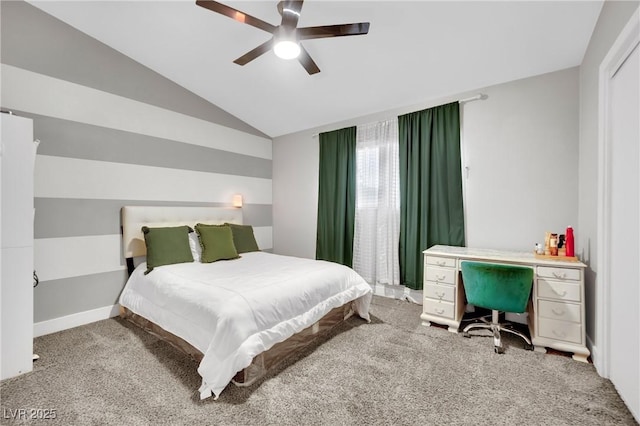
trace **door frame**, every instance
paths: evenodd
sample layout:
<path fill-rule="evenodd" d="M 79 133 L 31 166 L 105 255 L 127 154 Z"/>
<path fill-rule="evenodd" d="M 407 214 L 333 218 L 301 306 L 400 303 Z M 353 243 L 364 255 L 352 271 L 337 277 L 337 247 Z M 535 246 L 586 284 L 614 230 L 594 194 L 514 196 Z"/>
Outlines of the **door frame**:
<path fill-rule="evenodd" d="M 610 290 L 611 266 L 610 250 L 611 212 L 611 143 L 608 136 L 610 128 L 610 81 L 636 46 L 640 43 L 640 7 L 634 13 L 619 35 L 600 65 L 599 71 L 598 158 L 598 200 L 597 223 L 597 264 L 598 270 L 596 276 L 596 337 L 593 361 L 598 373 L 605 378 L 609 378 L 611 346 L 610 336 L 611 322 Z"/>

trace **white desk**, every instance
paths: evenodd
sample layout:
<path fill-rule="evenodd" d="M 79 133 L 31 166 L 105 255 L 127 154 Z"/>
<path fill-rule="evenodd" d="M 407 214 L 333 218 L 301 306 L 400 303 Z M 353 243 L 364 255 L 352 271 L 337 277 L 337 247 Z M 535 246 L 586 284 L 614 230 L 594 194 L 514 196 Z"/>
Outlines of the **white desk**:
<path fill-rule="evenodd" d="M 539 259 L 533 253 L 504 251 L 436 245 L 424 251 L 424 294 L 422 319 L 425 326 L 432 322 L 449 326 L 449 331 L 457 333 L 465 310 L 465 296 L 460 273 L 460 262 L 467 260 L 528 266 L 534 269 L 534 280 L 532 294 L 528 307 L 528 321 L 532 342 L 537 351 L 546 352 L 545 346 L 562 351 L 572 352 L 575 360 L 586 362 L 590 353 L 586 346 L 585 328 L 584 273 L 585 263 L 573 261 Z"/>

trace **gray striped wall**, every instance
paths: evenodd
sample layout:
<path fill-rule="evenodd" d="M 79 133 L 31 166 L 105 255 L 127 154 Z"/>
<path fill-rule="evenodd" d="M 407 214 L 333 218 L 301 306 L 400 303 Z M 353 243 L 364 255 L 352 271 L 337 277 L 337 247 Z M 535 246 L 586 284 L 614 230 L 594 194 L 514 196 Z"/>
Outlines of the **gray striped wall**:
<path fill-rule="evenodd" d="M 230 114 L 122 54 L 23 1 L 3 1 L 1 22 L 2 41 L 2 63 L 10 64 L 20 68 L 37 72 L 143 102 L 149 104 L 217 123 L 263 137 L 267 136 Z"/>
<path fill-rule="evenodd" d="M 230 206 L 232 194 L 241 193 L 245 197 L 244 222 L 253 225 L 261 248 L 271 250 L 272 209 L 271 200 L 271 139 L 240 120 L 129 58 L 24 2 L 1 2 L 1 33 L 2 92 L 0 107 L 34 119 L 34 136 L 41 140 L 36 161 L 35 192 L 35 266 L 42 281 L 35 291 L 34 321 L 39 323 L 116 304 L 126 279 L 126 270 L 120 244 L 120 208 L 124 205 Z"/>

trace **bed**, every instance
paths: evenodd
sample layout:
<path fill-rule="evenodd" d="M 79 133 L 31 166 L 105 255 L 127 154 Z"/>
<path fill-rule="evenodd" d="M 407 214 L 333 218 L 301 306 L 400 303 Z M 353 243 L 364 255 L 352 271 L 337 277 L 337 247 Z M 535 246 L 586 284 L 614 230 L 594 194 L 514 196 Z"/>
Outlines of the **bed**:
<path fill-rule="evenodd" d="M 187 226 L 194 228 L 197 223 L 242 225 L 242 210 L 237 208 L 195 207 L 162 207 L 128 206 L 122 208 L 123 248 L 130 275 L 120 298 L 121 316 L 168 342 L 200 362 L 197 372 L 203 377 L 199 392 L 202 399 L 213 396 L 215 400 L 231 381 L 238 385 L 249 385 L 288 356 L 305 347 L 320 333 L 338 324 L 355 313 L 369 322 L 369 306 L 372 295 L 371 287 L 354 271 L 344 266 L 329 262 L 283 256 L 257 251 L 243 253 L 237 258 L 206 263 L 198 262 L 196 233 L 189 233 L 190 245 L 196 261 L 160 266 L 147 273 L 145 236 L 142 231 L 143 226 L 151 228 Z"/>

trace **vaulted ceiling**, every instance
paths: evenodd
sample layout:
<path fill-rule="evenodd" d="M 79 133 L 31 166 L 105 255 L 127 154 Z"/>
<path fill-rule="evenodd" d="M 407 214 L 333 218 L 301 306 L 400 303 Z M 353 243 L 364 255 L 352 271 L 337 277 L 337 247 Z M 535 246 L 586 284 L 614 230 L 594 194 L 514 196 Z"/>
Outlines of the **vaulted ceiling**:
<path fill-rule="evenodd" d="M 310 40 L 301 42 L 322 71 L 310 76 L 296 60 L 281 60 L 270 51 L 244 66 L 234 65 L 233 60 L 271 38 L 270 34 L 197 6 L 194 0 L 177 1 L 29 1 L 35 6 L 110 46 L 222 108 L 268 135 L 273 137 L 480 88 L 486 86 L 580 65 L 602 5 L 602 1 L 337 1 L 309 0 L 304 2 L 298 27 L 357 22 L 371 22 L 369 35 Z M 221 1 L 227 5 L 275 25 L 280 23 L 276 0 L 270 1 Z"/>

